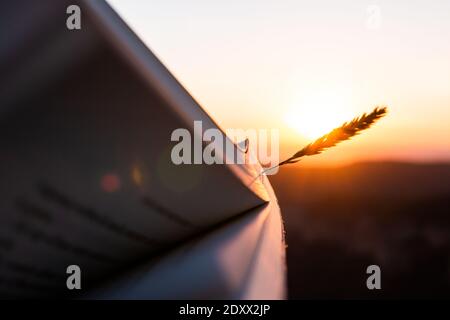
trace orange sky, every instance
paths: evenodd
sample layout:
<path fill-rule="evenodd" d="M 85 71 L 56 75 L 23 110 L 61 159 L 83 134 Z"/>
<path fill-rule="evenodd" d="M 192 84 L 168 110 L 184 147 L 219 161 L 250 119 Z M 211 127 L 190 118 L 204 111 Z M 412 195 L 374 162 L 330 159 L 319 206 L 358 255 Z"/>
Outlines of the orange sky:
<path fill-rule="evenodd" d="M 305 165 L 333 165 L 365 160 L 450 161 L 450 1 L 444 1 L 342 1 L 241 1 L 160 1 L 114 0 L 110 2 L 113 6 L 217 122 L 224 128 L 279 128 L 281 137 L 281 154 L 284 158 L 324 131 L 330 129 L 363 112 L 370 112 L 375 105 L 388 105 L 390 113 L 372 128 L 353 140 L 304 162 Z"/>

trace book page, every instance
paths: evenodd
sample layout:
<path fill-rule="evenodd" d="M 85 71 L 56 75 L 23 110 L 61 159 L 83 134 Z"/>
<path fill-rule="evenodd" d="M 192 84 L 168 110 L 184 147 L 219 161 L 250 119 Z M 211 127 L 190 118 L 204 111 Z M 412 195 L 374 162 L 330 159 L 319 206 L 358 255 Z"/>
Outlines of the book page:
<path fill-rule="evenodd" d="M 19 47 L 2 48 L 2 63 L 26 66 L 22 71 L 12 67 L 0 75 L 1 81 L 9 84 L 9 90 L 1 90 L 0 137 L 1 158 L 0 175 L 0 296 L 19 297 L 66 292 L 66 268 L 70 265 L 80 265 L 86 290 L 113 274 L 121 272 L 138 261 L 163 253 L 169 248 L 227 219 L 252 209 L 267 201 L 268 197 L 254 169 L 241 165 L 173 164 L 171 150 L 176 142 L 171 141 L 171 133 L 178 128 L 188 128 L 193 138 L 192 123 L 202 120 L 207 128 L 215 125 L 207 115 L 179 85 L 174 86 L 173 95 L 191 102 L 178 108 L 170 98 L 171 82 L 163 95 L 157 78 L 152 82 L 145 78 L 122 52 L 105 37 L 105 31 L 98 31 L 99 18 L 86 14 L 82 31 L 68 34 L 58 18 L 66 14 L 62 2 L 45 12 L 46 2 L 39 3 L 43 18 L 23 34 L 13 29 Z M 41 39 L 22 52 L 19 44 L 30 36 Z M 157 75 L 172 77 L 160 64 Z M 157 65 L 157 59 L 148 51 L 148 57 Z M 120 46 L 129 46 L 125 41 Z"/>

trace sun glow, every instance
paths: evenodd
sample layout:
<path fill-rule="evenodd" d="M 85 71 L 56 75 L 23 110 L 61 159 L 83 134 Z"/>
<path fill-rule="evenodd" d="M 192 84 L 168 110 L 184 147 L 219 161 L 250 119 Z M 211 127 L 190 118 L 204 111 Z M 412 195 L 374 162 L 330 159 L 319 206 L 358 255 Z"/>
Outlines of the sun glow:
<path fill-rule="evenodd" d="M 314 139 L 319 137 L 331 130 L 339 126 L 344 122 L 350 120 L 354 116 L 355 112 L 352 107 L 352 102 L 350 96 L 346 94 L 316 93 L 318 94 L 310 94 L 302 97 L 292 104 L 292 107 L 288 109 L 284 116 L 284 121 L 288 126 L 296 131 L 301 135 L 309 139 Z"/>

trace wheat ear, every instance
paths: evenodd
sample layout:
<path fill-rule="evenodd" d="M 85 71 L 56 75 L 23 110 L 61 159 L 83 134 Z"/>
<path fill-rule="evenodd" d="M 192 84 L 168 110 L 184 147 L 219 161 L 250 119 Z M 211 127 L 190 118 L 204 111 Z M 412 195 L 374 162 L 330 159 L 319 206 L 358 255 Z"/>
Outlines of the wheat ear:
<path fill-rule="evenodd" d="M 302 157 L 319 154 L 323 151 L 338 144 L 343 141 L 348 140 L 362 131 L 369 128 L 373 124 L 387 113 L 387 107 L 376 107 L 371 113 L 367 114 L 365 113 L 359 117 L 355 118 L 349 122 L 346 122 L 339 127 L 334 129 L 306 146 L 289 158 L 272 167 L 265 170 L 262 172 L 264 173 L 277 167 L 284 165 L 298 162 Z"/>

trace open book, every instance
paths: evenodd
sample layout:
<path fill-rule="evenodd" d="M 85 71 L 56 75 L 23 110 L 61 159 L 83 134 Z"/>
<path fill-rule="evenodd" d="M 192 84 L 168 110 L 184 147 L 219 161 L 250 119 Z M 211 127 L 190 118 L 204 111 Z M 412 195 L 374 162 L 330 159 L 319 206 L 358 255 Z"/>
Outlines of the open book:
<path fill-rule="evenodd" d="M 171 160 L 171 133 L 178 128 L 187 128 L 194 137 L 193 121 L 202 121 L 203 129 L 218 128 L 215 123 L 104 1 L 15 1 L 0 10 L 1 47 L 0 52 L 0 107 L 0 189 L 0 297 L 52 296 L 69 293 L 66 286 L 67 265 L 78 265 L 82 271 L 83 293 L 89 293 L 110 278 L 125 274 L 132 267 L 159 257 L 205 233 L 210 234 L 234 218 L 264 211 L 275 211 L 279 218 L 279 207 L 263 208 L 275 198 L 265 178 L 258 177 L 259 165 L 238 164 L 210 165 L 175 165 Z M 81 30 L 68 30 L 66 24 L 66 7 L 77 3 L 82 13 Z M 246 152 L 234 145 L 236 153 Z"/>

